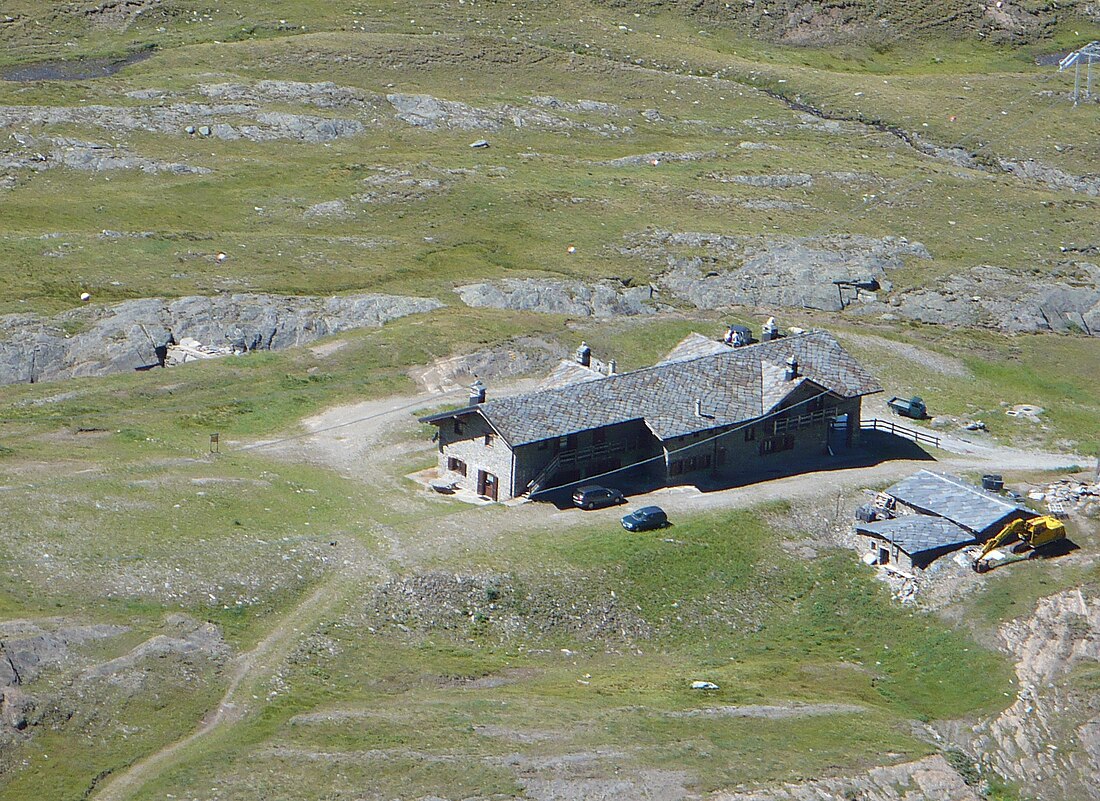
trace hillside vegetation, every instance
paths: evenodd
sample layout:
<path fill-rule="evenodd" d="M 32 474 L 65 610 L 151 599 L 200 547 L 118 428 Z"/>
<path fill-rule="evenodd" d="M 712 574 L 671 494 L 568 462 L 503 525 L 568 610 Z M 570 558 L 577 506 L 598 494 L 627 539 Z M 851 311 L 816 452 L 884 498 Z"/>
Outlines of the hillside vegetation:
<path fill-rule="evenodd" d="M 880 377 L 889 394 L 921 394 L 955 434 L 970 419 L 988 422 L 986 441 L 1091 457 L 1100 449 L 1099 350 L 1093 329 L 1100 222 L 1100 103 L 1071 103 L 1072 82 L 1049 58 L 1100 36 L 1094 3 L 647 2 L 175 2 L 8 3 L 0 13 L 0 127 L 0 360 L 18 349 L 46 352 L 44 326 L 63 338 L 88 334 L 116 303 L 197 295 L 300 295 L 378 293 L 439 299 L 443 307 L 289 349 L 121 374 L 0 385 L 0 651 L 37 663 L 0 706 L 0 799 L 339 799 L 685 797 L 844 777 L 844 792 L 869 792 L 866 770 L 886 765 L 901 787 L 929 761 L 961 794 L 975 762 L 933 733 L 995 718 L 1016 701 L 1019 679 L 995 632 L 1049 594 L 1078 587 L 1082 606 L 1096 594 L 1095 533 L 1083 522 L 1072 567 L 1044 563 L 1015 583 L 1006 571 L 937 608 L 903 605 L 831 536 L 862 496 L 825 487 L 809 512 L 790 501 L 681 516 L 662 534 L 627 536 L 611 515 L 582 521 L 539 506 L 478 508 L 422 492 L 403 477 L 432 464 L 433 446 L 415 414 L 459 397 L 426 397 L 415 371 L 456 355 L 483 358 L 491 387 L 545 368 L 584 339 L 626 371 L 653 363 L 691 330 L 713 335 L 728 321 L 828 327 Z M 301 421 L 342 403 L 396 405 L 358 470 L 318 459 Z M 832 307 L 839 276 L 878 280 L 874 294 Z M 1016 788 L 988 771 L 988 797 L 1015 798 Z M 1038 421 L 1003 414 L 1020 402 L 1044 407 Z M 105 337 L 104 348 L 139 337 L 136 323 Z M 492 295 L 517 286 L 531 289 L 517 301 Z M 1089 705 L 1075 694 L 1066 727 Z"/>

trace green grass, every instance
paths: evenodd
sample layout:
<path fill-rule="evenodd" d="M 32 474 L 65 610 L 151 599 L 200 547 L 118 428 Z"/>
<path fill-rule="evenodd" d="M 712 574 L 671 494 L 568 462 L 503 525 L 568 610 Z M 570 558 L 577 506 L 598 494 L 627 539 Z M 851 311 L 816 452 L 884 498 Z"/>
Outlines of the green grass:
<path fill-rule="evenodd" d="M 812 236 L 836 232 L 920 239 L 934 255 L 890 276 L 904 290 L 983 263 L 1050 272 L 1098 218 L 1096 200 L 926 159 L 886 135 L 855 129 L 822 134 L 760 88 L 815 104 L 831 114 L 904 127 L 940 144 L 964 143 L 986 160 L 1033 157 L 1073 173 L 1095 172 L 1098 144 L 1075 133 L 1096 128 L 1098 107 L 1065 103 L 1068 76 L 1032 64 L 1035 55 L 1100 37 L 1097 27 L 1065 18 L 1050 39 L 1010 48 L 955 35 L 888 42 L 872 37 L 822 49 L 764 42 L 719 9 L 581 2 L 510 4 L 224 2 L 201 13 L 171 0 L 119 30 L 93 24 L 77 7 L 12 0 L 3 11 L 19 19 L 0 28 L 0 66 L 66 55 L 119 55 L 155 44 L 156 55 L 106 80 L 0 85 L 0 105 L 148 105 L 125 93 L 155 87 L 179 93 L 167 102 L 204 102 L 202 84 L 282 78 L 357 87 L 367 96 L 416 91 L 487 107 L 547 94 L 622 104 L 622 117 L 561 112 L 576 123 L 617 125 L 618 132 L 504 127 L 484 152 L 467 147 L 480 131 L 421 131 L 390 120 L 329 145 L 235 141 L 57 126 L 31 133 L 119 143 L 141 156 L 208 167 L 211 175 L 90 174 L 60 169 L 24 176 L 4 194 L 0 254 L 0 312 L 58 313 L 88 290 L 97 302 L 246 290 L 319 295 L 367 290 L 439 297 L 449 308 L 341 337 L 349 344 L 324 359 L 306 348 L 133 375 L 0 389 L 0 511 L 5 519 L 0 615 L 6 619 L 73 615 L 133 625 L 133 633 L 104 649 L 130 647 L 179 609 L 217 623 L 235 648 L 248 648 L 322 579 L 317 560 L 336 536 L 375 549 L 379 528 L 396 537 L 459 506 L 367 490 L 324 470 L 277 462 L 246 444 L 297 432 L 300 419 L 334 404 L 415 392 L 407 367 L 533 334 L 572 349 L 582 337 L 626 370 L 651 364 L 690 330 L 718 334 L 722 321 L 761 321 L 747 311 L 609 322 L 463 308 L 451 289 L 471 281 L 527 276 L 647 284 L 666 267 L 619 253 L 629 236 L 655 228 L 749 236 Z M 979 715 L 1003 706 L 1012 675 L 1004 661 L 937 617 L 896 607 L 847 552 L 801 562 L 781 553 L 774 509 L 677 521 L 669 542 L 612 531 L 522 532 L 504 549 L 439 562 L 441 570 L 506 571 L 535 594 L 617 604 L 653 625 L 652 637 L 595 643 L 567 630 L 504 632 L 488 608 L 451 633 L 380 626 L 358 602 L 317 627 L 286 664 L 282 685 L 253 687 L 262 710 L 144 788 L 145 797 L 209 793 L 215 785 L 236 798 L 313 798 L 344 794 L 473 796 L 522 791 L 506 755 L 537 759 L 618 747 L 615 768 L 686 770 L 693 791 L 829 775 L 930 753 L 906 721 Z M 1097 451 L 1096 348 L 1086 338 L 959 332 L 929 326 L 872 324 L 793 310 L 783 320 L 908 341 L 961 360 L 969 376 L 946 376 L 871 341 L 852 347 L 894 395 L 922 394 L 934 413 L 984 418 L 1000 441 Z M 189 730 L 219 694 L 221 677 L 206 674 L 185 687 L 154 668 L 149 692 L 100 717 L 80 718 L 35 737 L 15 758 L 29 761 L 0 787 L 0 798 L 80 798 L 98 772 L 118 768 Z M 962 617 L 986 627 L 1027 612 L 1041 596 L 1095 575 L 1030 562 L 991 574 Z M 867 712 L 777 720 L 675 716 L 698 706 L 792 702 L 858 703 Z M 350 202 L 383 167 L 442 181 L 445 190 L 409 203 Z M 769 191 L 716 182 L 712 174 L 813 173 L 813 188 Z M 603 161 L 659 150 L 714 152 L 702 161 L 615 168 Z M 906 13 L 899 29 L 957 32 L 934 15 L 961 6 L 953 0 Z M 301 724 L 294 715 L 342 707 L 362 710 L 368 723 Z M 1002 402 L 1044 405 L 1043 426 L 1004 417 Z M 349 199 L 351 219 L 306 219 L 309 205 Z M 280 111 L 370 119 L 376 113 L 272 103 Z M 810 207 L 786 212 L 752 211 L 743 201 L 793 199 Z M 515 682 L 474 692 L 459 680 L 500 674 Z M 482 725 L 549 736 L 524 741 L 478 733 Z M 686 687 L 695 677 L 715 680 L 722 689 L 704 699 Z M 839 170 L 873 174 L 857 187 L 822 174 Z M 427 463 L 426 436 L 398 466 Z M 221 433 L 223 455 L 208 455 L 212 432 Z M 644 123 L 640 110 L 659 109 L 663 123 Z M 742 150 L 741 141 L 766 142 L 778 150 Z M 593 773 L 613 777 L 612 766 L 598 760 Z M 101 237 L 104 228 L 139 236 Z"/>
<path fill-rule="evenodd" d="M 414 627 L 404 632 L 375 619 L 369 596 L 353 601 L 345 614 L 305 638 L 283 678 L 289 690 L 271 698 L 233 737 L 208 742 L 143 790 L 142 798 L 189 791 L 211 781 L 239 798 L 279 797 L 310 798 L 341 792 L 356 780 L 387 793 L 404 774 L 412 793 L 441 792 L 447 782 L 508 792 L 509 773 L 498 771 L 506 754 L 536 761 L 613 751 L 615 768 L 686 771 L 688 787 L 704 793 L 737 785 L 817 778 L 880 764 L 885 751 L 898 762 L 931 753 L 929 746 L 911 737 L 906 720 L 956 717 L 1000 709 L 1012 672 L 1003 659 L 932 616 L 900 608 L 848 553 L 827 554 L 812 563 L 785 556 L 775 546 L 778 535 L 755 511 L 684 519 L 659 536 L 591 530 L 522 533 L 507 546 L 447 563 L 449 571 L 506 571 L 515 592 L 456 630 Z M 622 609 L 635 611 L 655 627 L 652 637 L 587 640 L 529 629 L 506 634 L 497 619 L 526 596 L 544 598 L 548 591 L 586 607 L 613 594 Z M 700 707 L 793 702 L 854 704 L 866 710 L 778 719 L 683 715 Z M 585 770 L 592 776 L 612 775 L 612 765 L 597 755 Z M 503 685 L 472 689 L 465 682 L 489 676 L 505 677 Z M 698 677 L 716 682 L 721 689 L 703 694 L 688 688 Z M 410 753 L 426 772 L 408 773 Z M 299 789 L 307 770 L 315 786 Z"/>

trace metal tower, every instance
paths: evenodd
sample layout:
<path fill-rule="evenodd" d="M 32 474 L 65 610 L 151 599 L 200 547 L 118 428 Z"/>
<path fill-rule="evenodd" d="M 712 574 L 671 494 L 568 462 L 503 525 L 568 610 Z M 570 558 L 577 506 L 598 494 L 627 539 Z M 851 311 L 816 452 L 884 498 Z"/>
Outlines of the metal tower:
<path fill-rule="evenodd" d="M 1083 61 L 1086 66 L 1086 79 L 1084 99 L 1089 100 L 1091 96 L 1092 83 L 1091 68 L 1094 61 L 1100 62 L 1100 41 L 1093 41 L 1078 50 L 1070 53 L 1059 62 L 1059 72 L 1063 71 L 1071 67 L 1075 69 L 1075 77 L 1073 97 L 1075 107 L 1082 98 L 1080 90 L 1080 68 Z"/>

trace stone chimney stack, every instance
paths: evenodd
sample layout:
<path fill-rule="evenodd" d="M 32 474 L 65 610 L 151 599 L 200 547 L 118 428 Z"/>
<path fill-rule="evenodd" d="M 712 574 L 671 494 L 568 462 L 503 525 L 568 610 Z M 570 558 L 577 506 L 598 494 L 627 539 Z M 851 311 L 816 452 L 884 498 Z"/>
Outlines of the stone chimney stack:
<path fill-rule="evenodd" d="M 786 367 L 784 375 L 785 380 L 790 381 L 799 376 L 797 359 L 792 354 L 786 361 Z"/>
<path fill-rule="evenodd" d="M 617 363 L 615 359 L 611 359 L 608 363 L 607 368 L 608 375 L 615 375 L 617 371 Z"/>
<path fill-rule="evenodd" d="M 472 406 L 484 403 L 486 396 L 486 387 L 480 379 L 476 379 L 470 387 L 469 405 Z"/>
<path fill-rule="evenodd" d="M 591 367 L 591 349 L 584 340 L 576 351 L 575 356 L 577 363 L 585 367 Z"/>

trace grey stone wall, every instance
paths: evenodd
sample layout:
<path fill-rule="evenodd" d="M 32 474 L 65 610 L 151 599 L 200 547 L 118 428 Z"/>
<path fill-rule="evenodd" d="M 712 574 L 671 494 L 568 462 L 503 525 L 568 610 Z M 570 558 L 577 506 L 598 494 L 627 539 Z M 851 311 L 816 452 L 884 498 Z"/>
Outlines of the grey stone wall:
<path fill-rule="evenodd" d="M 455 420 L 445 420 L 440 423 L 438 446 L 440 476 L 457 482 L 459 487 L 477 492 L 477 470 L 483 470 L 495 476 L 499 482 L 499 499 L 503 500 L 511 496 L 511 489 L 513 485 L 512 452 L 508 445 L 479 414 L 471 413 L 461 417 L 461 433 L 455 432 Z M 465 476 L 448 469 L 448 458 L 457 458 L 467 465 Z M 486 445 L 486 435 L 490 435 L 490 444 Z"/>
<path fill-rule="evenodd" d="M 522 494 L 532 480 L 536 478 L 551 461 L 557 458 L 560 463 L 543 486 L 554 486 L 600 475 L 611 470 L 629 466 L 662 453 L 656 439 L 642 421 L 631 421 L 599 429 L 579 432 L 568 438 L 554 438 L 516 448 L 515 494 Z"/>
<path fill-rule="evenodd" d="M 776 433 L 775 421 L 783 416 L 774 417 L 742 428 L 738 427 L 712 440 L 719 433 L 717 429 L 670 440 L 666 444 L 668 454 L 669 484 L 688 483 L 701 473 L 708 473 L 733 479 L 766 470 L 787 468 L 810 457 L 825 456 L 829 422 L 834 415 L 830 414 L 823 421 L 797 428 L 792 428 Z M 853 445 L 857 443 L 861 398 L 841 400 L 825 396 L 824 408 L 830 411 L 835 408 L 837 416 L 848 413 Z M 793 408 L 791 415 L 806 414 L 806 405 Z M 762 453 L 763 443 L 772 440 L 771 453 Z M 790 447 L 786 447 L 786 438 L 791 438 Z M 798 397 L 790 399 L 792 404 L 798 402 Z"/>

